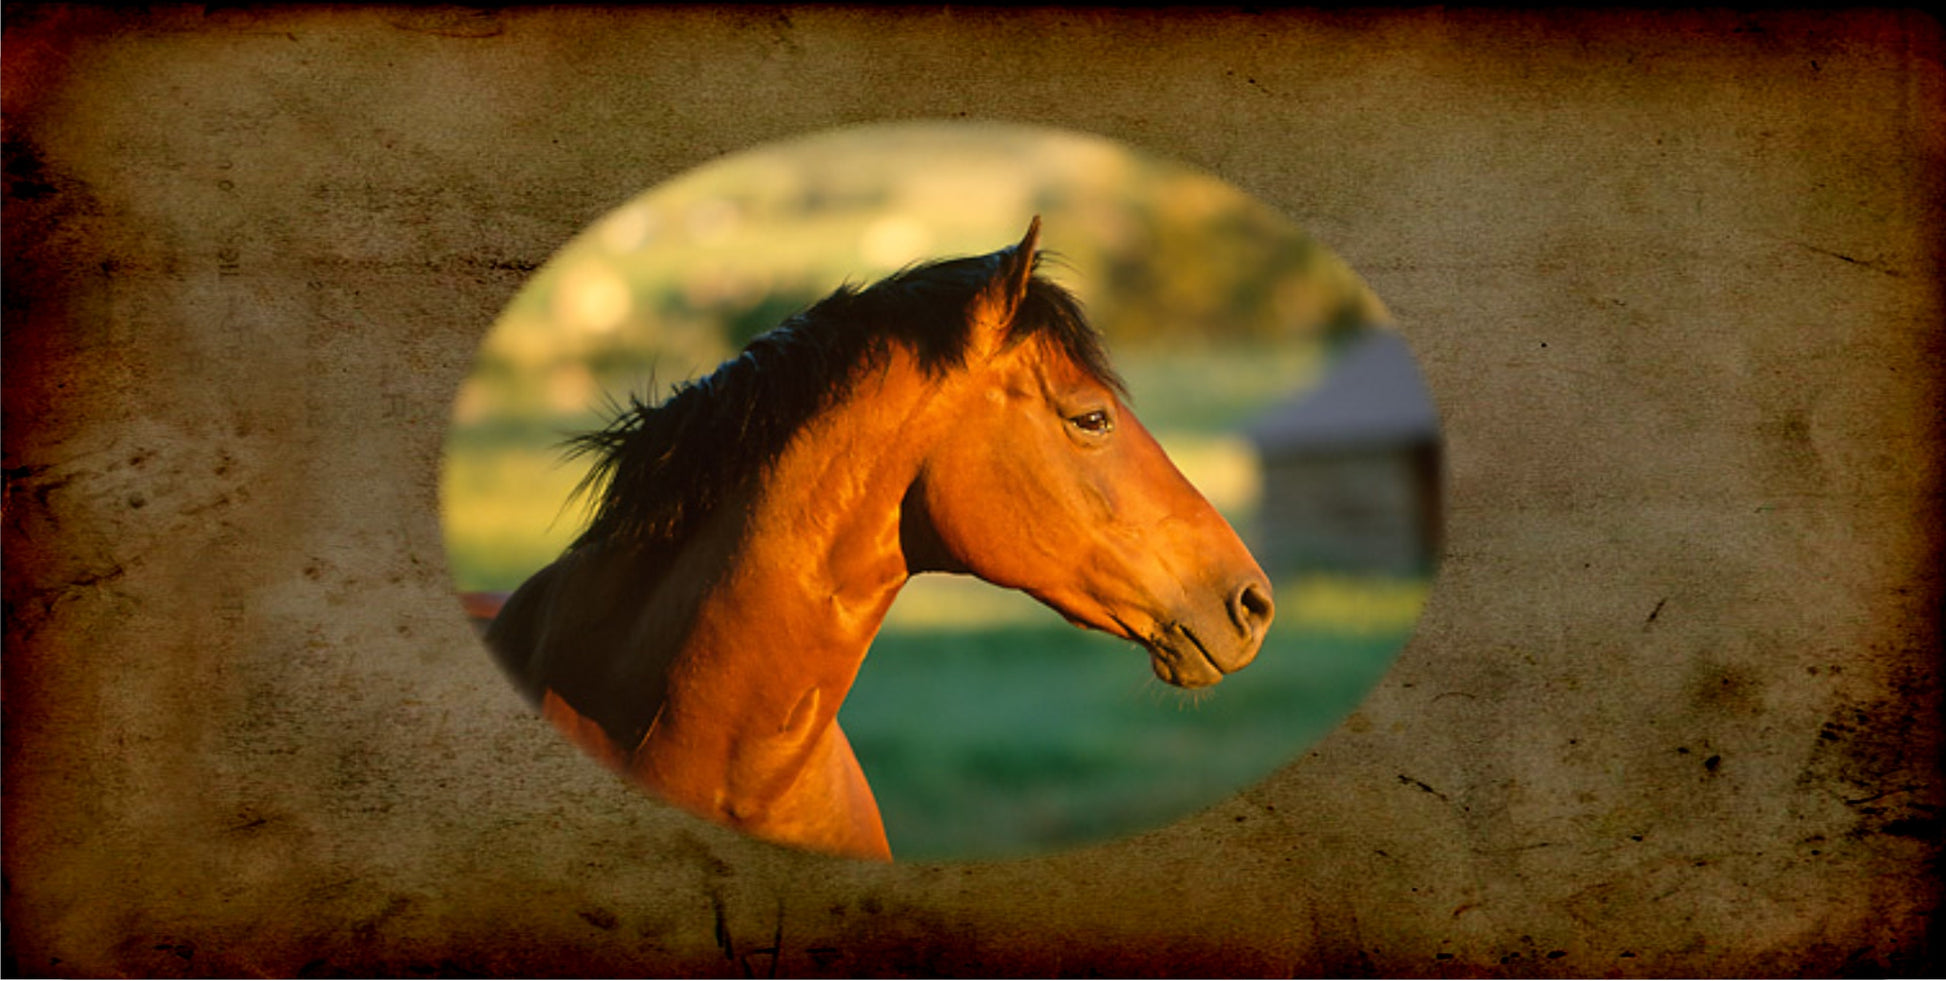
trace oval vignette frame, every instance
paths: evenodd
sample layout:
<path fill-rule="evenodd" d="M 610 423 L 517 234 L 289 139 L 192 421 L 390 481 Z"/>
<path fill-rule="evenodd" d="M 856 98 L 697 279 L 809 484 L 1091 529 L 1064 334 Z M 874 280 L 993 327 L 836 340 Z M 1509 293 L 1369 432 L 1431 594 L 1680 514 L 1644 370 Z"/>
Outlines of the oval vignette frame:
<path fill-rule="evenodd" d="M 594 222 L 537 271 L 497 320 L 456 400 L 441 476 L 441 515 L 458 589 L 508 591 L 564 547 L 583 515 L 564 505 L 580 473 L 558 459 L 562 435 L 599 426 L 603 400 L 664 395 L 672 384 L 706 373 L 745 342 L 843 283 L 865 284 L 920 260 L 989 251 L 1011 241 L 1029 213 L 1043 217 L 1044 274 L 1079 295 L 1131 389 L 1133 408 L 1186 474 L 1236 526 L 1276 584 L 1279 616 L 1257 662 L 1204 693 L 1162 691 L 1134 644 L 1075 631 L 1031 599 L 961 577 L 918 576 L 896 602 L 839 716 L 879 801 L 896 857 L 904 861 L 1020 858 L 1100 842 L 1178 820 L 1265 778 L 1345 717 L 1404 647 L 1431 585 L 1442 530 L 1439 420 L 1410 354 L 1383 305 L 1343 263 L 1283 217 L 1216 178 L 1094 136 L 994 123 L 905 123 L 830 130 L 730 154 L 657 185 Z"/>

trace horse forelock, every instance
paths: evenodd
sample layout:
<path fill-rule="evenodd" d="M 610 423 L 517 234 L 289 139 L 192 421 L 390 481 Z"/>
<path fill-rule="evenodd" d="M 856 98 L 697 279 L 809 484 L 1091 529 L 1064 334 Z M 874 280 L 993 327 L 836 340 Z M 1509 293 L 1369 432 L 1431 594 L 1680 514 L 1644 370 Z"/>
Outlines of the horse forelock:
<path fill-rule="evenodd" d="M 847 397 L 864 368 L 881 361 L 893 343 L 907 348 L 923 370 L 934 377 L 963 367 L 971 346 L 970 308 L 977 293 L 993 275 L 1000 259 L 993 255 L 940 261 L 907 268 L 863 289 L 846 285 L 754 340 L 710 375 L 676 386 L 665 401 L 650 404 L 631 394 L 603 428 L 574 436 L 565 443 L 569 457 L 590 456 L 594 462 L 575 492 L 593 503 L 593 517 L 575 545 L 614 543 L 677 549 L 719 503 L 751 485 L 809 420 Z M 1009 328 L 1008 345 L 1039 339 L 1110 388 L 1125 392 L 1100 339 L 1073 294 L 1036 273 L 1030 280 Z"/>

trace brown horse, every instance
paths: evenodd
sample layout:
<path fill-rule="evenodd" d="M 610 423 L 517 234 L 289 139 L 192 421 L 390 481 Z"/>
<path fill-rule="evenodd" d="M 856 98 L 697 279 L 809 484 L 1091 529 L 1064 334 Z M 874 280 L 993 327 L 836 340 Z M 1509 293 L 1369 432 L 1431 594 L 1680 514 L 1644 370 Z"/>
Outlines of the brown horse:
<path fill-rule="evenodd" d="M 894 597 L 913 573 L 954 571 L 1027 592 L 1075 623 L 1140 643 L 1161 680 L 1189 689 L 1210 685 L 1253 660 L 1273 615 L 1269 582 L 1231 527 L 1183 477 L 1127 408 L 1099 341 L 1070 294 L 1034 274 L 1039 218 L 1018 245 L 987 255 L 914 267 L 861 291 L 846 287 L 750 343 L 742 354 L 653 407 L 632 399 L 608 428 L 576 438 L 573 448 L 596 458 L 584 488 L 599 492 L 591 527 L 556 561 L 525 582 L 507 601 L 486 635 L 503 666 L 548 718 L 581 747 L 647 789 L 702 816 L 778 843 L 883 861 L 891 855 L 873 795 L 835 716 Z"/>

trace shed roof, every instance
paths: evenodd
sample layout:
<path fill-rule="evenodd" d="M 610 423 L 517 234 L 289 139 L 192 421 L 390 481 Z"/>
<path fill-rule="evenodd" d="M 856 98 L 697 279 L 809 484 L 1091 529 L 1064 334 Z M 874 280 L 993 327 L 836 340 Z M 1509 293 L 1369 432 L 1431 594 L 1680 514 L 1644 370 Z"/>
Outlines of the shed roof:
<path fill-rule="evenodd" d="M 1351 341 L 1315 388 L 1274 405 L 1248 427 L 1248 435 L 1262 451 L 1357 445 L 1418 443 L 1439 438 L 1439 417 L 1416 363 L 1403 338 L 1394 330 L 1370 329 Z"/>

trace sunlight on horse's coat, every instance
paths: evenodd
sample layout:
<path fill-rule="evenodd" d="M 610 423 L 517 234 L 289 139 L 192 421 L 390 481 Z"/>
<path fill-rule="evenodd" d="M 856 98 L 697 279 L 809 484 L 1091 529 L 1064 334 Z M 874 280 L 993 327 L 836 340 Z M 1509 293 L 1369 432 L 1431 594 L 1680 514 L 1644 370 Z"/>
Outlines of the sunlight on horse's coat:
<path fill-rule="evenodd" d="M 608 427 L 576 440 L 596 460 L 586 485 L 599 501 L 590 527 L 561 557 L 512 594 L 487 637 L 510 676 L 571 740 L 639 784 L 700 815 L 780 843 L 862 858 L 891 858 L 875 801 L 835 716 L 898 592 L 919 572 L 965 573 L 1030 595 L 1072 622 L 1142 645 L 1157 678 L 1187 690 L 1209 686 L 1253 660 L 1273 616 L 1269 581 L 1222 515 L 1183 475 L 1123 402 L 1120 383 L 1071 295 L 1036 275 L 1039 218 L 1018 245 L 988 255 L 917 266 L 863 291 L 845 288 L 750 344 L 744 354 L 655 406 L 635 401 Z"/>

